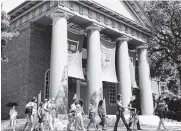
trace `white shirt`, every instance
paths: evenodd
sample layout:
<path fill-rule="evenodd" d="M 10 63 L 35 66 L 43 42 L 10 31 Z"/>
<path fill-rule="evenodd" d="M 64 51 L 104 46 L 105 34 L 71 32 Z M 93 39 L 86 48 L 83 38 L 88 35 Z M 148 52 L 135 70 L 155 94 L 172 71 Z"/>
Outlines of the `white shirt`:
<path fill-rule="evenodd" d="M 37 104 L 34 102 L 30 102 L 24 107 L 29 107 L 29 106 L 33 107 L 32 112 L 33 116 L 35 114 L 37 114 Z"/>

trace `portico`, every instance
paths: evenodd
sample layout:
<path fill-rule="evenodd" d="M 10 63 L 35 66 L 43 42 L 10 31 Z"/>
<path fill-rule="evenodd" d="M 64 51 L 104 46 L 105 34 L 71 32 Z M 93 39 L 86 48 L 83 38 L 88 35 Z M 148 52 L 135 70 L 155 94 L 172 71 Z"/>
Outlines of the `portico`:
<path fill-rule="evenodd" d="M 153 115 L 153 106 L 151 86 L 148 61 L 147 58 L 147 41 L 152 31 L 152 25 L 141 10 L 138 4 L 132 1 L 117 1 L 119 5 L 124 7 L 125 15 L 119 12 L 119 10 L 114 10 L 110 7 L 105 7 L 104 3 L 100 3 L 95 1 L 45 1 L 43 2 L 28 2 L 22 5 L 22 9 L 28 11 L 20 15 L 16 12 L 22 11 L 16 9 L 10 13 L 12 17 L 12 23 L 11 25 L 13 29 L 21 29 L 26 27 L 30 22 L 50 28 L 52 36 L 51 37 L 50 77 L 50 81 L 49 96 L 56 98 L 56 102 L 59 110 L 59 114 L 67 114 L 68 108 L 68 96 L 69 92 L 68 81 L 68 77 L 76 78 L 76 93 L 79 99 L 81 96 L 80 85 L 82 80 L 87 82 L 86 92 L 84 92 L 87 98 L 87 106 L 91 99 L 95 99 L 97 103 L 101 99 L 109 96 L 104 96 L 104 86 L 103 81 L 117 84 L 117 91 L 116 96 L 114 93 L 114 101 L 117 94 L 121 94 L 122 96 L 123 105 L 127 106 L 132 95 L 132 88 L 140 88 L 141 100 L 141 105 L 142 115 Z M 135 58 L 138 54 L 139 80 L 139 86 L 135 79 Z M 84 66 L 83 62 L 84 56 L 87 63 L 86 69 L 87 79 L 83 71 L 82 66 Z M 130 56 L 130 52 L 134 52 L 134 58 Z M 86 53 L 82 51 L 86 49 Z M 126 17 L 127 14 L 130 17 Z"/>

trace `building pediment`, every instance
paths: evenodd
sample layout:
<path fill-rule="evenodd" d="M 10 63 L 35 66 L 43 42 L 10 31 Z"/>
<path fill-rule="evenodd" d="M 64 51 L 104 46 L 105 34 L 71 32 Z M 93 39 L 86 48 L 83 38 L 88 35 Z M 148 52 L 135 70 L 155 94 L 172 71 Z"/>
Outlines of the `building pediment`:
<path fill-rule="evenodd" d="M 138 2 L 134 1 L 129 1 L 113 0 L 114 1 L 106 0 L 92 0 L 91 2 L 98 6 L 107 10 L 113 13 L 111 14 L 114 15 L 119 15 L 125 19 L 128 19 L 133 22 L 143 26 L 147 28 L 154 28 L 153 26 L 143 11 Z"/>
<path fill-rule="evenodd" d="M 83 1 L 80 0 L 76 1 L 26 1 L 8 13 L 11 17 L 11 26 L 13 29 L 18 28 L 24 24 L 30 22 L 38 22 L 39 24 L 43 23 L 47 25 L 51 25 L 51 20 L 47 16 L 56 11 L 65 12 L 72 14 L 73 14 L 74 17 L 70 20 L 76 24 L 88 24 L 88 22 L 93 22 L 102 26 L 107 28 L 105 28 L 107 32 L 111 32 L 113 35 L 112 31 L 113 31 L 115 35 L 125 35 L 132 38 L 137 41 L 141 42 L 146 43 L 148 38 L 153 30 L 154 29 L 152 25 L 144 14 L 140 7 L 139 8 L 139 4 L 133 1 L 123 1 L 115 0 L 110 3 L 102 2 L 102 3 L 97 0 L 85 0 Z M 114 5 L 116 5 L 115 7 L 114 9 Z M 107 1 L 109 0 L 104 0 Z"/>

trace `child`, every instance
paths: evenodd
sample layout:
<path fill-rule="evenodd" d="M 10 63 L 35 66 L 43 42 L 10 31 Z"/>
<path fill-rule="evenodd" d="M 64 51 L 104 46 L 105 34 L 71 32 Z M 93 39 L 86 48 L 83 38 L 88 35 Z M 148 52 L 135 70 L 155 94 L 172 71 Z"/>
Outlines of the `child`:
<path fill-rule="evenodd" d="M 13 131 L 15 131 L 16 122 L 17 112 L 15 108 L 15 106 L 13 106 L 10 110 L 9 114 L 10 116 L 10 126 L 12 127 Z"/>
<path fill-rule="evenodd" d="M 88 123 L 87 130 L 89 130 L 90 125 L 93 123 L 94 126 L 96 131 L 98 130 L 96 123 L 96 104 L 94 99 L 92 99 L 89 107 L 89 116 L 90 122 Z"/>
<path fill-rule="evenodd" d="M 40 127 L 41 130 L 44 131 L 44 127 L 43 123 L 45 118 L 45 111 L 43 107 L 43 104 L 45 103 L 41 102 L 40 102 L 38 110 L 38 115 Z"/>

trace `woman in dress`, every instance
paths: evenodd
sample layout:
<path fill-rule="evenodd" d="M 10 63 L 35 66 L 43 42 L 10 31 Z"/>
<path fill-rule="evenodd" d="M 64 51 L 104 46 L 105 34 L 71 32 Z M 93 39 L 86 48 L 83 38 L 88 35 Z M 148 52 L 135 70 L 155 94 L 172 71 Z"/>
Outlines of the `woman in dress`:
<path fill-rule="evenodd" d="M 9 114 L 10 116 L 10 126 L 12 127 L 13 131 L 15 131 L 16 122 L 17 116 L 17 112 L 15 108 L 15 104 L 10 110 Z"/>
<path fill-rule="evenodd" d="M 87 127 L 87 130 L 89 130 L 90 125 L 93 124 L 95 128 L 96 131 L 98 131 L 98 129 L 96 123 L 96 111 L 97 113 L 96 108 L 96 103 L 94 99 L 92 99 L 90 104 L 89 107 L 89 118 L 90 120 Z"/>
<path fill-rule="evenodd" d="M 24 130 L 27 130 L 28 126 L 29 125 L 30 125 L 31 131 L 33 131 L 33 130 L 35 127 L 37 115 L 37 105 L 36 101 L 37 103 L 37 98 L 35 97 L 33 97 L 31 102 L 30 102 L 24 107 L 27 108 L 31 108 L 31 113 L 30 111 L 27 115 L 28 119 L 28 121 L 25 125 Z"/>
<path fill-rule="evenodd" d="M 168 106 L 167 105 L 165 101 L 164 102 L 164 97 L 163 96 L 159 96 L 159 97 L 156 103 L 154 112 L 158 114 L 156 115 L 158 115 L 160 119 L 157 130 L 159 131 L 161 126 L 162 125 L 165 130 L 169 130 L 165 127 L 164 120 L 165 116 L 165 112 Z"/>
<path fill-rule="evenodd" d="M 106 114 L 105 109 L 103 104 L 103 100 L 100 100 L 98 106 L 98 114 L 101 120 L 102 121 L 98 124 L 102 126 L 102 130 L 106 130 L 104 127 L 106 123 Z"/>

